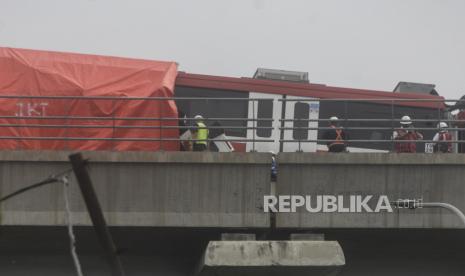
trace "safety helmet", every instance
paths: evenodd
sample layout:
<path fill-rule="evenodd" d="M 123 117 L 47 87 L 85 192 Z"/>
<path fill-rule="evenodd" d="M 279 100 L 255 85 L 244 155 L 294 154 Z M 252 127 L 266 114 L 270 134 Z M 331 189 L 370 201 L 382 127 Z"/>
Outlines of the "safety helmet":
<path fill-rule="evenodd" d="M 443 122 L 439 122 L 441 123 L 438 123 L 437 127 L 441 129 L 448 128 L 448 127 L 447 123 Z"/>
<path fill-rule="evenodd" d="M 408 125 L 412 124 L 412 122 L 410 116 L 405 115 L 405 116 L 402 117 L 400 123 L 400 124 L 404 125 Z"/>
<path fill-rule="evenodd" d="M 268 152 L 273 155 L 273 156 L 277 154 L 275 152 L 271 150 L 271 151 Z"/>
<path fill-rule="evenodd" d="M 330 121 L 338 121 L 339 119 L 339 118 L 335 116 L 331 116 L 333 117 L 330 117 Z"/>
<path fill-rule="evenodd" d="M 203 118 L 203 116 L 201 115 L 197 115 L 193 118 L 197 120 L 202 120 Z"/>

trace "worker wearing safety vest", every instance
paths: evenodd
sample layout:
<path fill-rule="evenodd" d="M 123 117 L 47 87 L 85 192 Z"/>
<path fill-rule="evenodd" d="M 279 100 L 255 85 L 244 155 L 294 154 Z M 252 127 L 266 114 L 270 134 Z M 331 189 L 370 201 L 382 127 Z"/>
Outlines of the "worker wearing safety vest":
<path fill-rule="evenodd" d="M 324 140 L 328 140 L 327 143 L 328 151 L 331 152 L 345 152 L 346 150 L 347 145 L 346 141 L 347 139 L 347 135 L 343 129 L 343 128 L 339 126 L 339 121 L 338 117 L 334 116 L 333 115 L 330 119 L 330 129 L 329 129 L 324 133 L 323 138 Z"/>
<path fill-rule="evenodd" d="M 409 116 L 406 115 L 401 118 L 400 125 L 401 123 L 401 128 L 394 130 L 392 138 L 397 141 L 399 141 L 395 143 L 395 149 L 397 153 L 416 153 L 416 140 L 423 140 L 423 135 L 419 132 L 415 130 L 411 129 L 413 127 L 411 119 Z"/>
<path fill-rule="evenodd" d="M 437 126 L 439 130 L 440 131 L 434 135 L 433 141 L 435 142 L 434 147 L 434 152 L 441 153 L 451 153 L 452 151 L 452 145 L 451 140 L 452 142 L 452 136 L 447 129 L 448 127 L 447 123 L 444 122 L 440 122 Z"/>
<path fill-rule="evenodd" d="M 194 140 L 193 145 L 193 151 L 206 151 L 208 147 L 208 136 L 209 132 L 207 127 L 206 126 L 203 121 L 203 117 L 201 115 L 197 115 L 194 117 L 196 121 L 195 124 L 196 128 L 193 129 L 192 132 Z"/>

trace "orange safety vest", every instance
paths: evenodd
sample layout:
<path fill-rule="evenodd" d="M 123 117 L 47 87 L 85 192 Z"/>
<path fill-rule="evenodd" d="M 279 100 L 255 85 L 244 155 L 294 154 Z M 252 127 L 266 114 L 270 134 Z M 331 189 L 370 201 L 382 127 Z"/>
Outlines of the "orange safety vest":
<path fill-rule="evenodd" d="M 462 110 L 456 115 L 457 119 L 458 120 L 465 120 L 465 110 Z M 461 128 L 465 127 L 465 122 L 456 122 L 456 125 Z"/>
<path fill-rule="evenodd" d="M 396 152 L 399 153 L 415 153 L 416 151 L 416 143 L 414 142 L 403 142 L 399 143 L 396 143 Z M 417 140 L 418 138 L 417 134 L 413 132 L 408 132 L 408 133 L 400 138 L 396 138 L 396 140 Z M 400 130 L 396 130 L 399 132 Z M 406 131 L 404 130 L 402 130 L 402 131 Z"/>
<path fill-rule="evenodd" d="M 341 128 L 336 128 L 336 127 L 332 125 L 331 127 L 335 130 L 336 134 L 336 136 L 335 140 L 331 142 L 329 146 L 330 146 L 338 144 L 345 144 L 345 142 L 342 136 L 342 132 L 343 133 Z"/>
<path fill-rule="evenodd" d="M 443 141 L 438 143 L 438 151 L 450 153 L 452 152 L 452 143 L 450 142 L 452 139 L 452 135 L 448 132 L 442 132 L 444 133 L 439 133 L 439 141 Z"/>

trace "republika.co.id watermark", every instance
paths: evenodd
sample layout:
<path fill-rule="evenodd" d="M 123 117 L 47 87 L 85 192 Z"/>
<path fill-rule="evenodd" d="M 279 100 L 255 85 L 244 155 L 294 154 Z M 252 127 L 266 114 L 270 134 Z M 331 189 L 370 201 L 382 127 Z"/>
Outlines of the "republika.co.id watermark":
<path fill-rule="evenodd" d="M 421 208 L 422 199 L 396 199 L 396 201 L 390 201 L 387 195 L 376 196 L 372 195 L 317 195 L 313 196 L 291 195 L 281 195 L 277 196 L 271 195 L 264 195 L 264 212 L 283 213 L 292 213 L 304 210 L 310 213 L 368 213 L 391 212 L 397 208 L 408 208 L 412 209 Z"/>

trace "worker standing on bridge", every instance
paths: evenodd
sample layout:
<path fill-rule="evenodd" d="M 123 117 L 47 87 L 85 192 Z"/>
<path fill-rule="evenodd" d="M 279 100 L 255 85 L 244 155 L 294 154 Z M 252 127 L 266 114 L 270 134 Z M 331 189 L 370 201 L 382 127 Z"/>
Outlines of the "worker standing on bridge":
<path fill-rule="evenodd" d="M 434 135 L 433 141 L 435 142 L 434 147 L 434 152 L 447 153 L 451 153 L 452 151 L 452 145 L 451 140 L 452 142 L 452 136 L 447 129 L 448 127 L 447 123 L 443 122 L 440 122 L 437 127 L 439 128 L 439 132 Z"/>
<path fill-rule="evenodd" d="M 397 153 L 416 153 L 416 140 L 423 140 L 423 135 L 419 132 L 413 129 L 413 125 L 410 117 L 406 115 L 402 117 L 400 122 L 401 126 L 400 128 L 395 130 L 392 137 L 395 141 L 400 141 L 395 144 L 395 149 Z"/>
<path fill-rule="evenodd" d="M 195 128 L 192 129 L 193 139 L 194 137 L 193 147 L 193 151 L 206 151 L 208 147 L 208 129 L 204 122 L 203 116 L 199 115 L 197 115 L 193 118 L 196 120 L 195 124 Z"/>
<path fill-rule="evenodd" d="M 347 147 L 346 141 L 347 137 L 347 135 L 343 129 L 343 128 L 339 126 L 339 118 L 335 116 L 331 116 L 333 117 L 330 117 L 330 129 L 329 129 L 324 133 L 323 138 L 324 140 L 328 140 L 327 143 L 328 151 L 331 152 L 345 152 Z"/>

